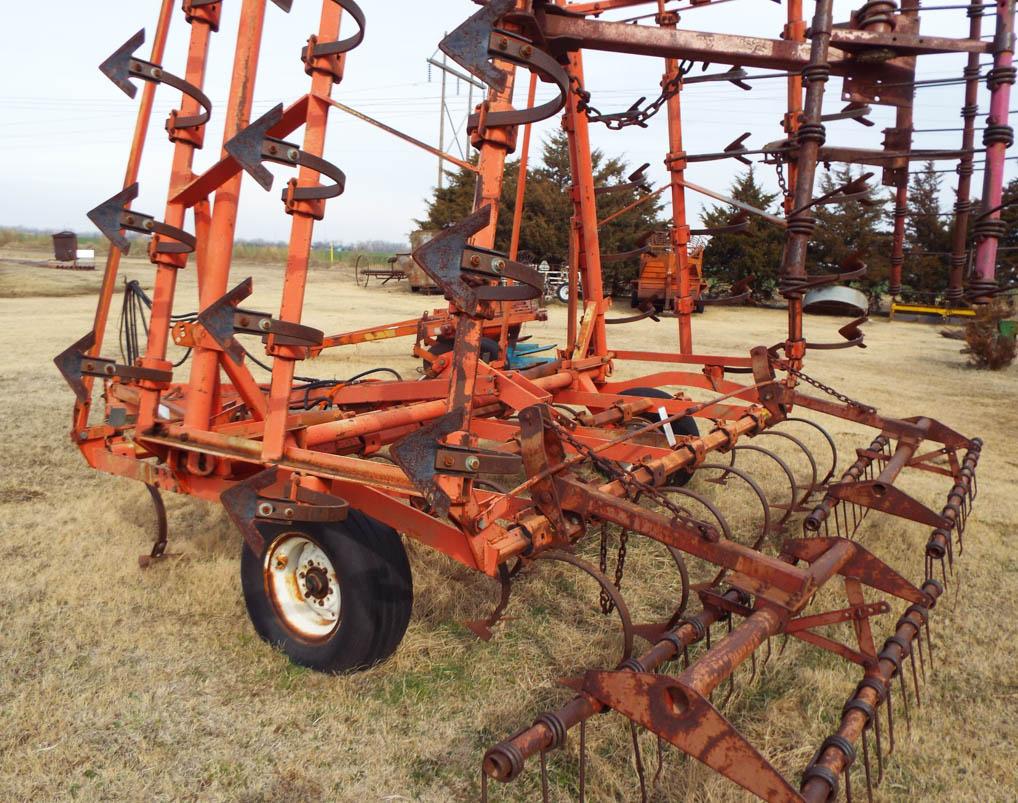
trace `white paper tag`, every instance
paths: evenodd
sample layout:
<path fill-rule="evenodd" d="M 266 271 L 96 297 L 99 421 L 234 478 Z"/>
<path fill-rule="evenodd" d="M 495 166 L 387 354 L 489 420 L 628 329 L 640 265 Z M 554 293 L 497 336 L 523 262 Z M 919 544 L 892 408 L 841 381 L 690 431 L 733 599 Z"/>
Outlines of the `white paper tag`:
<path fill-rule="evenodd" d="M 664 424 L 662 428 L 666 437 L 669 446 L 675 448 L 677 441 L 670 422 Z M 659 407 L 658 411 L 660 420 L 664 421 L 669 418 L 669 415 L 664 407 Z"/>

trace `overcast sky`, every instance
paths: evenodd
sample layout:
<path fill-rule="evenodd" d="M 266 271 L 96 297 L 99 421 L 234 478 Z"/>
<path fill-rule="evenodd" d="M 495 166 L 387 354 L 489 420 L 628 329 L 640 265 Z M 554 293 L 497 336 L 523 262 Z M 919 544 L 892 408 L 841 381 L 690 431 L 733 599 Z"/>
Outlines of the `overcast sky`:
<path fill-rule="evenodd" d="M 138 54 L 147 57 L 159 6 L 158 0 L 45 0 L 7 5 L 0 30 L 0 96 L 5 110 L 0 129 L 0 224 L 47 229 L 91 229 L 84 212 L 120 189 L 138 103 L 123 94 L 99 72 L 96 66 L 141 27 L 149 29 L 149 41 Z M 477 9 L 469 0 L 360 0 L 368 19 L 366 41 L 348 57 L 345 81 L 334 91 L 337 99 L 422 139 L 437 145 L 439 121 L 439 74 L 425 64 L 443 35 Z M 347 172 L 346 195 L 329 202 L 326 219 L 318 225 L 315 238 L 349 242 L 374 238 L 404 240 L 435 184 L 436 158 L 336 110 L 331 118 L 326 157 Z M 720 82 L 690 87 L 682 94 L 687 152 L 716 151 L 745 131 L 752 131 L 751 147 L 780 138 L 785 89 L 783 80 L 754 81 L 751 93 Z M 291 103 L 309 88 L 298 54 L 309 33 L 316 30 L 319 2 L 295 0 L 289 16 L 269 3 L 262 65 L 255 88 L 255 116 L 278 103 Z M 591 52 L 586 57 L 587 85 L 601 111 L 622 110 L 642 95 L 653 97 L 659 89 L 662 60 Z M 684 13 L 681 25 L 692 29 L 774 36 L 784 23 L 784 7 L 769 0 L 736 0 Z M 213 99 L 213 117 L 196 164 L 199 171 L 217 160 L 222 135 L 221 114 L 227 91 L 240 0 L 225 0 L 222 30 L 213 36 L 207 94 Z M 142 194 L 135 208 L 161 217 L 165 204 L 171 145 L 161 130 L 168 111 L 178 105 L 180 94 L 161 86 L 141 175 Z M 593 126 L 594 144 L 611 155 L 622 154 L 634 167 L 649 161 L 654 182 L 664 180 L 665 123 L 661 114 L 646 130 L 629 128 L 619 134 Z M 285 239 L 290 225 L 277 194 L 287 171 L 278 168 L 276 188 L 267 194 L 247 178 L 237 232 L 245 238 Z M 962 85 L 920 90 L 915 124 L 919 128 L 959 127 Z M 893 124 L 893 109 L 877 107 L 870 130 L 848 120 L 828 126 L 828 144 L 879 146 L 881 127 Z M 691 165 L 688 180 L 724 191 L 740 164 L 730 161 Z M 163 66 L 182 76 L 188 27 L 177 10 Z M 965 11 L 929 13 L 924 33 L 957 36 L 967 33 Z M 952 55 L 922 57 L 920 77 L 960 76 L 965 57 Z M 449 81 L 451 115 L 460 126 L 467 111 L 467 87 Z M 954 147 L 961 133 L 927 133 L 918 136 L 919 147 Z M 840 78 L 829 83 L 828 111 L 840 109 Z M 957 177 L 952 172 L 944 176 L 944 204 L 951 204 Z M 536 144 L 559 124 L 558 118 L 537 125 Z M 836 21 L 844 21 L 855 4 L 835 1 Z M 761 177 L 774 188 L 773 167 L 760 166 Z M 692 195 L 689 209 L 695 222 L 702 198 Z M 525 100 L 526 76 L 518 82 L 518 105 Z M 993 16 L 987 16 L 984 29 L 992 33 Z M 988 93 L 982 89 L 981 110 L 986 109 Z M 1015 175 L 1015 162 L 1008 162 L 1008 177 Z"/>

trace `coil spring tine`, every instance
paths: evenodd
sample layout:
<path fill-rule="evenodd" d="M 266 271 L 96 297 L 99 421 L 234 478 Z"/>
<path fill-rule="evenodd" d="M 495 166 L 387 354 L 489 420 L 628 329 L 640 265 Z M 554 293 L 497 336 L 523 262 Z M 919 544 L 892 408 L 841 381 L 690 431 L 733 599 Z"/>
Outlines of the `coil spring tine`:
<path fill-rule="evenodd" d="M 915 655 L 914 650 L 910 650 L 909 654 L 910 658 L 911 669 L 913 680 L 913 686 L 915 691 L 915 695 L 917 708 L 921 707 L 921 702 L 918 677 L 916 668 Z"/>
<path fill-rule="evenodd" d="M 918 646 L 918 651 L 920 662 L 921 675 L 924 683 L 927 682 L 927 679 L 925 667 L 924 650 L 922 642 L 921 633 L 917 632 L 914 641 Z"/>
<path fill-rule="evenodd" d="M 878 769 L 878 774 L 875 786 L 879 786 L 882 781 L 883 775 L 883 756 L 882 752 L 880 720 L 879 711 L 879 703 L 878 707 L 874 709 L 874 725 L 875 741 Z M 888 699 L 890 695 L 890 691 L 888 691 Z M 893 733 L 893 729 L 889 732 Z"/>
<path fill-rule="evenodd" d="M 846 798 L 846 803 L 852 803 L 853 797 L 852 798 L 851 775 L 851 765 L 847 765 L 844 770 L 844 778 Z M 866 738 L 864 734 L 862 738 Z"/>
<path fill-rule="evenodd" d="M 655 789 L 658 785 L 663 768 L 664 746 L 664 740 L 661 736 L 657 736 L 657 768 L 652 781 L 652 785 Z"/>
<path fill-rule="evenodd" d="M 488 803 L 488 777 L 482 766 L 481 773 L 481 803 Z"/>
<path fill-rule="evenodd" d="M 888 759 L 894 754 L 894 678 L 891 678 L 888 682 Z"/>
<path fill-rule="evenodd" d="M 547 772 L 546 751 L 542 750 L 540 754 L 541 784 L 542 790 L 542 803 L 549 803 L 549 793 Z"/>
<path fill-rule="evenodd" d="M 928 616 L 925 623 L 927 643 L 928 651 L 929 649 L 930 670 L 932 675 L 934 668 L 933 650 L 931 632 Z"/>
<path fill-rule="evenodd" d="M 747 685 L 752 684 L 755 679 L 757 671 L 756 660 L 755 656 L 756 654 L 755 649 L 751 654 L 751 676 L 749 680 Z M 768 641 L 769 644 L 769 638 Z"/>
<path fill-rule="evenodd" d="M 898 673 L 899 677 L 902 698 L 907 730 L 910 737 L 911 735 L 910 712 L 910 708 L 908 700 L 909 696 L 906 688 L 905 673 L 899 669 Z"/>
<path fill-rule="evenodd" d="M 586 761 L 586 729 L 587 719 L 582 719 L 580 723 L 579 750 L 578 783 L 579 803 L 585 803 L 585 783 Z"/>
<path fill-rule="evenodd" d="M 873 802 L 872 789 L 872 781 L 868 742 L 867 735 L 867 731 L 872 730 L 872 722 L 868 721 L 863 730 L 862 736 L 863 756 L 864 770 L 867 787 L 867 796 L 869 803 Z"/>
<path fill-rule="evenodd" d="M 783 636 L 780 648 L 779 649 L 779 658 L 782 656 L 788 641 L 789 636 L 786 632 Z"/>
<path fill-rule="evenodd" d="M 641 751 L 639 744 L 637 726 L 635 722 L 631 720 L 629 722 L 634 754 L 634 760 L 640 786 L 641 794 L 641 803 L 647 803 L 648 799 L 645 774 Z"/>
<path fill-rule="evenodd" d="M 772 650 L 771 638 L 769 636 L 766 640 L 766 653 L 761 668 L 761 674 L 763 674 L 770 659 Z"/>

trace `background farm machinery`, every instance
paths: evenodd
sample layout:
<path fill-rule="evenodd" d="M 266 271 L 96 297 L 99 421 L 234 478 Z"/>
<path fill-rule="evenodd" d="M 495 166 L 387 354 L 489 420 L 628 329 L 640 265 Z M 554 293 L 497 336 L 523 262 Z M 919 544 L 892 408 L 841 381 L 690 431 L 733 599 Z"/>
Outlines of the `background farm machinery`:
<path fill-rule="evenodd" d="M 971 176 L 974 86 L 985 77 L 992 95 L 985 137 L 986 178 L 972 242 L 959 235 L 951 289 L 979 304 L 993 296 L 1004 153 L 1013 138 L 1008 121 L 1014 10 L 1010 0 L 971 4 L 968 38 L 922 36 L 918 8 L 871 1 L 835 26 L 831 0 L 819 0 L 808 29 L 798 0 L 787 3 L 788 22 L 779 40 L 690 30 L 663 3 L 640 25 L 603 21 L 599 14 L 642 4 L 637 0 L 557 4 L 536 0 L 491 0 L 443 41 L 442 50 L 492 89 L 471 120 L 471 141 L 479 151 L 475 212 L 414 250 L 414 261 L 442 291 L 450 306 L 424 318 L 330 337 L 301 320 L 313 225 L 345 187 L 345 176 L 322 152 L 332 93 L 365 31 L 365 13 L 351 0 L 324 0 L 319 28 L 300 53 L 311 89 L 295 101 L 250 120 L 267 0 L 242 0 L 222 156 L 202 173 L 193 168 L 213 106 L 203 91 L 210 40 L 219 27 L 220 2 L 184 0 L 191 42 L 183 76 L 162 66 L 173 2 L 164 0 L 149 61 L 139 58 L 140 33 L 105 61 L 101 69 L 130 96 L 144 82 L 138 126 L 123 190 L 89 214 L 113 242 L 93 329 L 55 360 L 76 395 L 72 437 L 92 467 L 146 483 L 161 511 L 160 490 L 222 502 L 244 536 L 241 571 L 246 604 L 257 632 L 301 664 L 333 672 L 363 669 L 393 654 L 409 621 L 413 586 L 400 532 L 499 582 L 500 600 L 493 613 L 470 627 L 487 639 L 505 611 L 514 584 L 548 560 L 580 569 L 600 586 L 603 609 L 623 625 L 619 661 L 569 681 L 577 696 L 485 753 L 481 778 L 510 781 L 579 728 L 581 798 L 585 793 L 586 722 L 596 713 L 613 709 L 631 722 L 641 792 L 649 794 L 636 728 L 640 726 L 765 800 L 829 800 L 854 776 L 878 783 L 894 722 L 934 660 L 929 621 L 957 553 L 975 494 L 981 442 L 928 417 L 893 418 L 812 378 L 802 370 L 807 351 L 864 346 L 860 320 L 845 326 L 839 343 L 809 341 L 803 330 L 803 294 L 862 275 L 861 260 L 832 275 L 807 275 L 806 256 L 816 206 L 868 193 L 863 180 L 814 198 L 816 164 L 835 160 L 873 165 L 897 194 L 894 249 L 899 284 L 908 163 L 931 155 L 910 144 L 917 56 L 968 52 L 964 143 L 940 158 L 958 158 L 960 182 Z M 691 323 L 698 291 L 684 206 L 689 163 L 760 155 L 787 171 L 784 217 L 768 216 L 787 231 L 779 289 L 789 308 L 785 339 L 731 356 L 694 352 Z M 671 257 L 661 302 L 677 322 L 677 350 L 666 353 L 611 348 L 607 327 L 656 313 L 612 319 L 603 287 L 589 125 L 639 126 L 660 110 L 667 118 Z M 502 173 L 519 128 L 561 113 L 569 144 L 574 205 L 565 343 L 542 364 L 520 369 L 506 357 L 546 284 L 538 271 L 517 261 L 518 233 L 506 255 L 492 250 Z M 727 720 L 717 694 L 778 635 L 796 637 L 858 666 L 862 676 L 837 725 L 796 782 L 785 777 Z M 784 139 L 752 152 L 740 137 L 719 154 L 687 154 L 682 147 L 681 91 L 691 83 L 714 80 L 746 88 L 750 69 L 776 70 L 789 87 Z M 247 309 L 252 283 L 229 276 L 238 200 L 246 173 L 265 190 L 274 183 L 265 161 L 298 169 L 281 194 L 293 230 L 278 312 Z M 148 252 L 156 269 L 147 341 L 125 365 L 100 355 L 126 229 L 152 235 Z M 399 335 L 415 335 L 427 367 L 420 382 L 361 375 L 344 381 L 299 377 L 325 349 Z M 616 115 L 599 112 L 584 81 L 583 58 L 597 50 L 663 59 L 662 94 Z M 664 546 L 674 562 L 680 591 L 668 591 L 662 620 L 636 624 L 620 591 L 626 543 L 635 535 Z M 167 125 L 174 159 L 162 218 L 131 209 L 154 93 L 161 83 L 183 94 Z M 923 576 L 915 583 L 853 538 L 871 510 L 927 527 Z M 895 106 L 898 121 L 878 150 L 827 145 L 827 123 L 864 119 L 868 103 Z M 807 411 L 871 428 L 874 438 L 842 469 L 835 440 Z M 747 490 L 759 515 L 752 528 L 734 527 L 703 485 Z M 901 488 L 898 477 L 920 471 L 944 477 L 945 504 L 933 508 Z M 175 314 L 175 279 L 193 255 L 200 289 L 196 314 Z M 745 465 L 754 454 L 769 464 L 788 495 L 778 500 Z M 260 337 L 272 380 L 254 379 L 246 336 Z M 824 92 L 831 78 L 842 77 L 847 108 L 825 114 Z M 532 76 L 526 108 L 511 105 L 518 68 Z M 964 234 L 972 208 L 966 181 L 956 214 Z M 601 537 L 600 565 L 581 557 L 585 540 Z M 997 27 L 991 42 L 982 38 L 979 20 L 992 9 Z M 882 642 L 876 631 L 894 604 L 901 614 Z M 186 365 L 167 360 L 170 341 L 191 350 Z M 693 76 L 690 65 L 706 60 L 732 69 Z M 538 80 L 557 88 L 557 97 L 535 104 Z M 779 455 L 778 442 L 800 455 L 805 474 Z M 164 555 L 165 517 L 148 561 Z M 616 578 L 608 578 L 607 550 L 617 540 Z M 850 623 L 848 644 L 824 628 Z M 103 405 L 92 405 L 95 379 L 102 379 Z M 428 349 L 440 336 L 452 347 L 442 354 Z M 515 215 L 526 200 L 523 167 Z M 303 126 L 302 143 L 285 139 Z M 994 62 L 982 75 L 980 55 Z"/>

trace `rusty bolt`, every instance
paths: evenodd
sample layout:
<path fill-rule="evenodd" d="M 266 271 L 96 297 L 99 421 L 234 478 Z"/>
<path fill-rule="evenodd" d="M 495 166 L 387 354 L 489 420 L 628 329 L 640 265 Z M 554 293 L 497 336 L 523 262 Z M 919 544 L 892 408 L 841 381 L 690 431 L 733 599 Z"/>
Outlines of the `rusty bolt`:
<path fill-rule="evenodd" d="M 499 40 L 498 45 L 498 49 L 504 51 L 508 49 L 509 42 L 507 38 L 504 37 Z"/>
<path fill-rule="evenodd" d="M 153 220 L 146 220 L 144 225 L 147 230 L 151 230 L 153 229 L 155 224 Z"/>
<path fill-rule="evenodd" d="M 271 323 L 271 319 L 261 319 L 258 324 L 259 329 L 266 332 L 270 331 L 272 322 Z"/>
<path fill-rule="evenodd" d="M 288 519 L 293 519 L 295 515 L 295 511 L 293 507 L 288 507 L 284 509 L 284 516 Z"/>
<path fill-rule="evenodd" d="M 78 436 L 79 440 L 84 441 L 88 439 L 88 432 L 83 430 L 78 433 Z"/>
<path fill-rule="evenodd" d="M 520 53 L 523 58 L 528 58 L 532 55 L 533 51 L 532 47 L 528 45 L 524 45 L 521 49 Z"/>
<path fill-rule="evenodd" d="M 151 72 L 153 77 L 159 79 L 162 77 L 163 71 L 158 67 L 154 67 Z"/>
<path fill-rule="evenodd" d="M 133 225 L 135 222 L 135 217 L 132 215 L 128 215 L 125 219 L 125 223 L 129 225 Z"/>
<path fill-rule="evenodd" d="M 258 515 L 265 517 L 269 516 L 273 513 L 274 509 L 271 503 L 263 502 L 258 505 L 257 510 Z"/>
<path fill-rule="evenodd" d="M 470 257 L 470 265 L 473 267 L 478 267 L 480 264 L 480 258 L 477 254 Z"/>
<path fill-rule="evenodd" d="M 476 456 L 472 455 L 467 457 L 465 461 L 465 468 L 469 471 L 475 472 L 479 469 L 480 465 L 480 459 Z"/>
<path fill-rule="evenodd" d="M 288 149 L 287 155 L 290 160 L 294 162 L 298 161 L 299 157 L 299 150 L 295 148 Z"/>
<path fill-rule="evenodd" d="M 452 467 L 454 462 L 452 456 L 446 455 L 443 460 L 443 465 L 446 467 Z"/>
<path fill-rule="evenodd" d="M 492 261 L 491 265 L 493 272 L 500 273 L 505 267 L 505 261 L 501 259 L 497 259 Z"/>
<path fill-rule="evenodd" d="M 243 316 L 238 319 L 239 326 L 246 327 L 250 325 L 250 320 L 247 316 Z"/>

